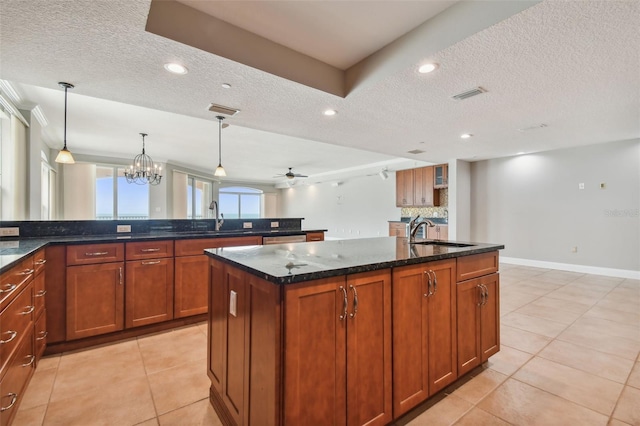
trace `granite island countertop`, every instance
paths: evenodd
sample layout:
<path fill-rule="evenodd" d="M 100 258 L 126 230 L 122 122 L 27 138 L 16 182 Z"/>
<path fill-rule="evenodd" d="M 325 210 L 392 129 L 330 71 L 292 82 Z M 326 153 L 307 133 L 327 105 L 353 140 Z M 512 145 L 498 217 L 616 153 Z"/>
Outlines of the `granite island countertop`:
<path fill-rule="evenodd" d="M 407 238 L 393 237 L 370 238 L 322 241 L 324 242 L 283 244 L 263 246 L 230 247 L 204 250 L 209 256 L 260 277 L 275 284 L 288 284 L 382 269 L 482 253 L 504 249 L 504 245 L 467 242 L 447 242 L 457 244 L 470 244 L 464 247 L 423 244 L 410 244 Z M 427 242 L 427 240 L 418 240 L 418 242 Z"/>

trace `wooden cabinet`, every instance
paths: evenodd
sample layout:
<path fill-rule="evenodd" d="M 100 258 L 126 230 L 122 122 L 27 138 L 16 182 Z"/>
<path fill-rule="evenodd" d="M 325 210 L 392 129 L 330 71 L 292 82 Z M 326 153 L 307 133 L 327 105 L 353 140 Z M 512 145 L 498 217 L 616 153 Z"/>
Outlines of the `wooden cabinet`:
<path fill-rule="evenodd" d="M 497 295 L 499 291 L 499 274 L 493 274 L 462 282 L 457 284 L 458 304 L 458 366 L 460 375 L 464 374 L 484 362 L 492 355 L 499 351 L 499 304 Z"/>
<path fill-rule="evenodd" d="M 383 425 L 392 421 L 391 376 L 391 285 L 389 270 L 347 276 L 317 281 L 308 284 L 293 286 L 285 290 L 285 424 L 366 425 Z"/>
<path fill-rule="evenodd" d="M 11 424 L 30 380 L 35 370 L 35 358 L 33 343 L 33 329 L 31 328 L 25 336 L 19 340 L 14 356 L 9 360 L 2 372 L 3 376 L 0 382 L 0 425 L 7 426 Z"/>
<path fill-rule="evenodd" d="M 414 169 L 409 169 L 407 170 L 400 170 L 396 171 L 396 207 L 408 207 L 414 205 Z"/>
<path fill-rule="evenodd" d="M 434 188 L 440 189 L 441 188 L 448 188 L 448 164 L 440 164 L 433 167 L 434 183 Z"/>
<path fill-rule="evenodd" d="M 309 242 L 324 241 L 324 232 L 308 232 L 306 235 L 306 241 Z"/>
<path fill-rule="evenodd" d="M 434 227 L 426 227 L 427 233 L 426 239 L 430 239 L 443 240 L 448 240 L 448 225 L 437 225 Z"/>
<path fill-rule="evenodd" d="M 126 262 L 125 303 L 126 308 L 125 315 L 125 327 L 129 328 L 166 321 L 173 319 L 174 308 L 173 304 L 174 290 L 173 286 L 174 274 L 174 267 L 173 258 L 159 258 L 146 260 L 130 261 Z"/>
<path fill-rule="evenodd" d="M 394 416 L 402 415 L 432 395 L 457 379 L 456 302 L 455 280 L 456 274 L 456 260 L 444 260 L 394 269 L 393 276 L 393 382 Z"/>
<path fill-rule="evenodd" d="M 420 168 L 414 169 L 414 201 L 413 205 L 417 207 L 429 207 L 439 205 L 439 192 L 434 190 L 434 176 L 433 167 L 429 166 Z"/>
<path fill-rule="evenodd" d="M 46 273 L 45 275 L 46 251 L 42 249 L 34 254 L 34 261 L 35 277 L 33 283 L 34 290 L 33 293 L 33 300 L 32 304 L 35 308 L 34 315 L 34 333 L 33 333 L 35 353 L 35 360 L 36 366 L 44 352 L 46 345 L 47 330 L 46 329 L 46 315 L 45 311 L 46 301 L 46 294 L 47 292 L 45 283 Z"/>
<path fill-rule="evenodd" d="M 407 223 L 399 222 L 389 222 L 389 236 L 402 237 L 407 237 L 407 228 L 408 224 Z"/>

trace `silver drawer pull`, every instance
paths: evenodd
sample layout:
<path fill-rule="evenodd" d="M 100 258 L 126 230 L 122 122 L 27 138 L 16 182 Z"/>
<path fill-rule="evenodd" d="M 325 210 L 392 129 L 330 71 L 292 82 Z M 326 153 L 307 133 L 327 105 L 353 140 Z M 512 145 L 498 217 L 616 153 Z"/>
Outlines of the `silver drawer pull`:
<path fill-rule="evenodd" d="M 13 291 L 17 286 L 18 285 L 14 284 L 8 283 L 9 284 L 5 284 L 1 290 L 0 288 L 0 293 L 5 293 Z"/>
<path fill-rule="evenodd" d="M 18 333 L 17 331 L 9 330 L 2 334 L 7 334 L 7 333 L 11 335 L 7 340 L 0 340 L 0 344 L 5 344 L 10 342 L 15 339 Z"/>
<path fill-rule="evenodd" d="M 156 261 L 142 261 L 141 264 L 146 265 L 152 265 L 161 263 L 162 262 L 158 260 Z"/>
<path fill-rule="evenodd" d="M 33 273 L 34 271 L 34 269 L 25 269 L 25 270 L 20 272 L 19 275 L 29 275 Z"/>
<path fill-rule="evenodd" d="M 22 364 L 22 367 L 26 367 L 31 366 L 34 362 L 36 357 L 34 356 L 36 355 L 29 355 L 24 358 L 30 358 L 30 361 L 27 363 Z"/>
<path fill-rule="evenodd" d="M 44 340 L 47 336 L 48 335 L 48 331 L 43 331 L 39 333 L 43 336 L 40 337 L 37 337 L 36 340 L 39 341 Z"/>
<path fill-rule="evenodd" d="M 46 259 L 43 259 L 33 262 L 37 265 L 41 265 L 45 264 L 47 260 Z"/>
<path fill-rule="evenodd" d="M 109 253 L 107 252 L 86 252 L 85 255 L 88 256 L 101 256 L 106 255 Z"/>
<path fill-rule="evenodd" d="M 11 397 L 11 403 L 6 407 L 0 407 L 0 412 L 3 412 L 8 410 L 12 408 L 15 404 L 17 400 L 17 394 L 15 393 L 9 393 L 4 396 Z"/>
<path fill-rule="evenodd" d="M 19 313 L 22 315 L 28 315 L 32 313 L 35 309 L 35 306 L 31 305 L 29 306 L 25 306 L 26 310 L 22 312 Z"/>
<path fill-rule="evenodd" d="M 42 290 L 40 291 L 33 296 L 37 297 L 41 297 L 46 296 L 44 295 L 48 292 L 46 290 Z"/>
<path fill-rule="evenodd" d="M 144 252 L 157 252 L 161 250 L 158 248 L 150 248 L 148 249 L 142 249 L 139 251 Z"/>

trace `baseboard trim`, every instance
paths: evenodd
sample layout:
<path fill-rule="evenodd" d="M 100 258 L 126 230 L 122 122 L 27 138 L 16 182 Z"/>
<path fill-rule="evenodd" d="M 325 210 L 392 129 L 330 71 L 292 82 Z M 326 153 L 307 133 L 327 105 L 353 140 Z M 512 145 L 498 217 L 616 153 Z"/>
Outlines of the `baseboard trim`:
<path fill-rule="evenodd" d="M 574 272 L 631 279 L 640 279 L 640 271 L 629 270 L 610 268 L 598 267 L 583 265 L 560 263 L 527 259 L 507 257 L 500 256 L 500 262 L 510 264 L 551 269 L 555 269 Z"/>

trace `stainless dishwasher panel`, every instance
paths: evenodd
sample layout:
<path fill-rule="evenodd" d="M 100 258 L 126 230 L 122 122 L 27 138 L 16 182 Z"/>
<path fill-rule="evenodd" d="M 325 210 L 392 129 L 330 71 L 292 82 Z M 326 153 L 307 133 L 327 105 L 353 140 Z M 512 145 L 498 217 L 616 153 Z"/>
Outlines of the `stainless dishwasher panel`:
<path fill-rule="evenodd" d="M 278 244 L 291 243 L 306 242 L 306 235 L 290 235 L 287 236 L 263 237 L 263 245 Z"/>

